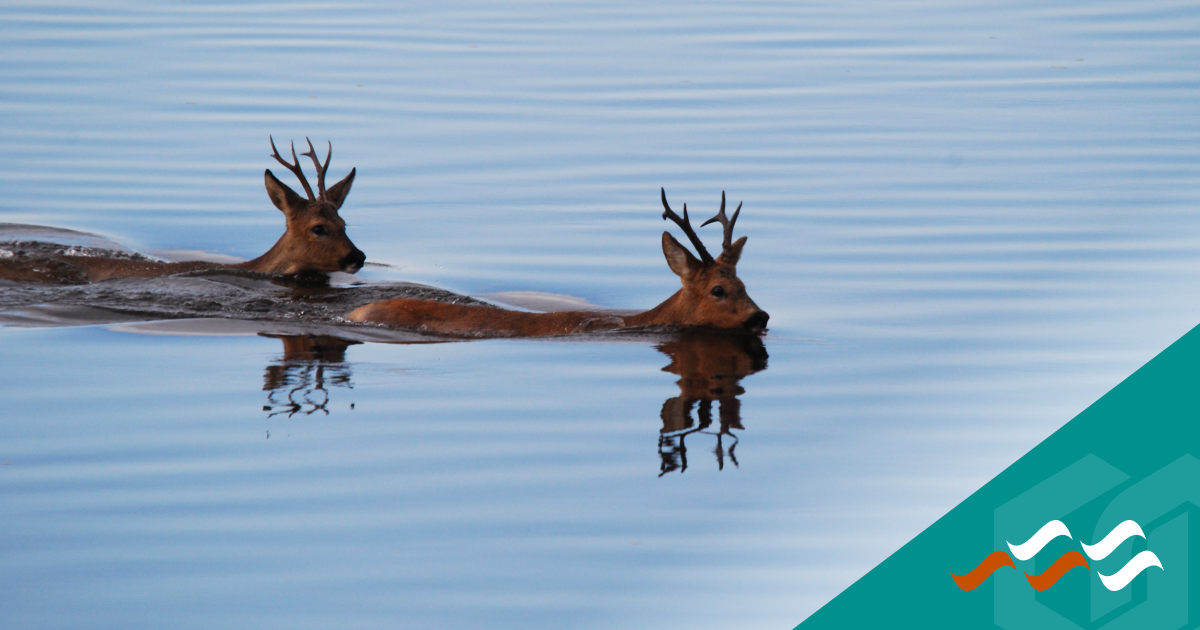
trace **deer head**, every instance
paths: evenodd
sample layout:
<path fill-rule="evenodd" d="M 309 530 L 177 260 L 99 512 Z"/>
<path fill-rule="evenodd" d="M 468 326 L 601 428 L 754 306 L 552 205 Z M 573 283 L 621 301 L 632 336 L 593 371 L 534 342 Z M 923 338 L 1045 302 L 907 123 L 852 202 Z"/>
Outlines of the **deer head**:
<path fill-rule="evenodd" d="M 354 274 L 364 265 L 365 255 L 347 238 L 344 221 L 338 214 L 355 178 L 356 169 L 352 169 L 345 178 L 327 189 L 325 185 L 325 178 L 332 152 L 331 143 L 324 165 L 319 161 L 312 143 L 308 141 L 310 151 L 301 155 L 312 157 L 317 173 L 318 194 L 314 195 L 313 191 L 306 179 L 292 143 L 292 162 L 288 162 L 280 155 L 271 138 L 273 157 L 297 176 L 308 198 L 300 196 L 274 176 L 268 168 L 264 173 L 265 185 L 272 202 L 286 217 L 287 231 L 269 252 L 248 265 L 254 271 L 277 274 L 296 274 L 315 271 L 342 271 Z"/>
<path fill-rule="evenodd" d="M 665 230 L 662 235 L 662 247 L 669 267 L 682 281 L 682 289 L 666 303 L 670 316 L 670 323 L 688 326 L 707 326 L 717 328 L 742 328 L 756 334 L 764 331 L 769 317 L 748 295 L 744 285 L 737 275 L 736 267 L 746 240 L 744 236 L 732 242 L 732 231 L 741 209 L 741 203 L 731 219 L 726 217 L 724 191 L 718 214 L 701 225 L 717 222 L 724 228 L 722 252 L 716 259 L 711 256 L 691 226 L 685 203 L 682 218 L 671 209 L 662 188 L 663 220 L 670 219 L 681 228 L 696 250 L 699 259 Z"/>

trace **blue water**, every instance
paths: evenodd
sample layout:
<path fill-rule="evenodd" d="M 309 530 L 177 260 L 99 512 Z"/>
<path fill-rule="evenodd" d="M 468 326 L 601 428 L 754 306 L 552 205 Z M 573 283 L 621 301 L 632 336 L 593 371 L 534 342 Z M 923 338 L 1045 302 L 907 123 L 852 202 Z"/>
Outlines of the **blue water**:
<path fill-rule="evenodd" d="M 304 352 L 258 333 L 310 333 L 258 323 L 197 321 L 65 326 L 52 317 L 0 314 L 0 607 L 10 627 L 788 627 L 799 622 L 1200 320 L 1200 6 L 1179 2 L 508 4 L 8 3 L 0 11 L 0 220 L 86 231 L 151 255 L 191 250 L 250 259 L 272 245 L 283 223 L 263 192 L 262 169 L 276 169 L 266 137 L 334 143 L 331 174 L 359 173 L 342 214 L 369 261 L 362 282 L 415 281 L 479 297 L 520 290 L 574 296 L 608 308 L 650 308 L 678 287 L 660 255 L 658 187 L 706 219 L 722 192 L 745 204 L 737 232 L 750 238 L 738 271 L 756 302 L 771 314 L 767 367 L 740 376 L 739 424 L 718 437 L 720 423 L 685 437 L 687 468 L 681 472 L 677 437 L 662 438 L 664 406 L 683 394 L 660 338 L 401 344 L 371 342 Z"/>

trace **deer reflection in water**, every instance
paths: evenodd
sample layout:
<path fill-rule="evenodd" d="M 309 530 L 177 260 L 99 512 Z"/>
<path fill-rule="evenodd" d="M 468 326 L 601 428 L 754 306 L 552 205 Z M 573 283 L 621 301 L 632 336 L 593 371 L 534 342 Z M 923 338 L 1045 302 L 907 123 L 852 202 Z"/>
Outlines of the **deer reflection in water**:
<path fill-rule="evenodd" d="M 337 387 L 352 388 L 350 365 L 345 362 L 345 351 L 348 346 L 361 343 L 323 335 L 304 335 L 294 336 L 263 334 L 263 336 L 281 339 L 283 343 L 283 355 L 277 363 L 267 366 L 264 375 L 263 390 L 268 392 L 269 405 L 263 405 L 263 410 L 269 412 L 268 418 L 285 414 L 289 418 L 296 414 L 311 415 L 319 411 L 328 416 L 329 393 L 327 387 Z"/>
<path fill-rule="evenodd" d="M 723 470 L 726 457 L 737 467 L 735 451 L 737 437 L 731 430 L 742 430 L 739 396 L 745 392 L 739 383 L 744 377 L 766 369 L 768 357 L 764 344 L 757 335 L 715 330 L 689 330 L 658 344 L 656 348 L 672 360 L 662 371 L 679 375 L 680 395 L 666 399 L 661 410 L 662 427 L 658 440 L 658 448 L 661 459 L 660 477 L 672 471 L 684 472 L 688 467 L 686 439 L 690 434 L 701 433 L 716 437 L 715 455 L 719 469 Z M 261 335 L 282 340 L 283 354 L 279 361 L 265 368 L 263 390 L 268 392 L 268 405 L 262 406 L 269 416 L 323 413 L 329 415 L 329 387 L 353 388 L 350 365 L 345 360 L 346 347 L 362 343 L 325 335 Z M 717 426 L 713 427 L 714 400 L 717 408 Z"/>
<path fill-rule="evenodd" d="M 738 437 L 732 433 L 732 429 L 742 430 L 739 396 L 745 391 L 740 384 L 741 378 L 766 369 L 768 354 L 759 336 L 703 330 L 685 332 L 675 339 L 659 344 L 657 348 L 672 360 L 663 370 L 680 376 L 679 382 L 680 395 L 665 400 L 661 412 L 663 426 L 658 440 L 661 459 L 660 476 L 677 470 L 682 473 L 688 468 L 686 438 L 693 433 L 703 433 L 716 436 L 715 454 L 719 470 L 723 470 L 726 456 L 737 467 L 734 451 Z M 718 427 L 712 431 L 714 400 L 718 408 Z M 692 416 L 693 408 L 697 407 L 698 423 Z"/>

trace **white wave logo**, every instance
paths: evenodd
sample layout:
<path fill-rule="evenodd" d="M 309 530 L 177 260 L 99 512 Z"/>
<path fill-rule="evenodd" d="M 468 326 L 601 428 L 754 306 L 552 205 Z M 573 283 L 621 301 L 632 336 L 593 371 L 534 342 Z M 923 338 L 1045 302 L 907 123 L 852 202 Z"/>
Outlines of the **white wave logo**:
<path fill-rule="evenodd" d="M 1134 520 L 1126 520 L 1118 525 L 1098 543 L 1091 545 L 1081 544 L 1084 551 L 1092 560 L 1100 560 L 1106 557 L 1122 543 L 1130 537 L 1137 536 L 1145 539 L 1145 535 L 1139 525 Z"/>
<path fill-rule="evenodd" d="M 1023 561 L 1033 558 L 1051 541 L 1060 536 L 1072 537 L 1066 525 L 1060 521 L 1054 519 L 1044 525 L 1024 543 L 1016 545 L 1006 541 L 1013 557 Z M 1152 552 L 1147 550 L 1138 554 L 1112 575 L 1097 574 L 1104 586 L 1111 591 L 1117 591 L 1124 588 L 1143 571 L 1153 566 L 1163 569 L 1160 559 Z M 1134 520 L 1126 520 L 1118 525 L 1107 535 L 1094 545 L 1080 544 L 1087 556 L 1094 561 L 1106 558 L 1125 541 L 1135 536 L 1146 538 L 1140 526 Z M 1038 581 L 1034 588 L 1041 590 L 1053 585 L 1064 573 L 1077 566 L 1091 568 L 1077 552 L 1072 551 L 1063 555 L 1043 575 L 1047 578 Z M 1001 566 L 1012 566 L 1010 560 L 1008 565 L 993 563 L 988 566 L 987 575 Z M 1042 576 L 1027 576 L 1034 585 L 1034 580 Z"/>
<path fill-rule="evenodd" d="M 1162 564 L 1153 552 L 1148 550 L 1140 552 L 1121 569 L 1114 574 L 1109 576 L 1098 574 L 1101 581 L 1108 590 L 1115 591 L 1123 589 L 1139 574 L 1144 570 L 1152 566 L 1162 569 Z"/>
<path fill-rule="evenodd" d="M 1047 523 L 1041 528 L 1028 540 L 1024 544 L 1016 545 L 1006 541 L 1014 557 L 1022 561 L 1032 558 L 1046 546 L 1050 541 L 1059 536 L 1071 537 L 1069 530 L 1061 521 L 1054 520 Z"/>
<path fill-rule="evenodd" d="M 1163 570 L 1161 562 L 1153 552 L 1146 550 L 1139 553 L 1114 574 L 1106 576 L 1098 573 L 1099 578 L 1105 587 L 1111 591 L 1117 591 L 1124 588 L 1143 571 L 1154 565 Z M 1139 525 L 1134 520 L 1126 520 L 1118 525 L 1099 542 L 1091 546 L 1082 544 L 1085 553 L 1094 560 L 1101 560 L 1110 554 L 1122 543 L 1131 537 L 1138 536 L 1145 539 L 1145 535 Z"/>

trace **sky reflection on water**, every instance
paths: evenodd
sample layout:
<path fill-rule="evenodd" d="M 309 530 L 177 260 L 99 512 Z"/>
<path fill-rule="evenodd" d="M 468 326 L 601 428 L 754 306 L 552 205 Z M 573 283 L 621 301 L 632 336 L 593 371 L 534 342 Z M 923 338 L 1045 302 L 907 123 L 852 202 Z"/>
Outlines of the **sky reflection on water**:
<path fill-rule="evenodd" d="M 952 2 L 567 4 L 442 2 L 430 5 L 234 3 L 17 3 L 0 8 L 0 220 L 88 231 L 146 253 L 190 249 L 250 259 L 276 240 L 283 222 L 262 191 L 268 136 L 336 144 L 331 171 L 359 170 L 342 215 L 369 262 L 360 279 L 420 282 L 475 296 L 527 292 L 567 294 L 608 308 L 650 308 L 678 287 L 660 255 L 658 188 L 707 217 L 723 190 L 746 206 L 737 228 L 750 237 L 738 274 L 771 318 L 767 370 L 743 347 L 706 353 L 733 359 L 716 395 L 664 340 L 512 341 L 396 345 L 375 342 L 307 350 L 261 335 L 330 335 L 330 330 L 229 323 L 215 337 L 172 326 L 0 327 L 0 464 L 0 605 L 15 627 L 463 627 L 786 627 L 799 621 L 1195 324 L 1200 308 L 1200 119 L 1200 7 L 1161 2 Z M 51 308 L 39 312 L 39 323 L 71 323 Z M 214 295 L 236 295 L 234 284 L 211 281 Z"/>

